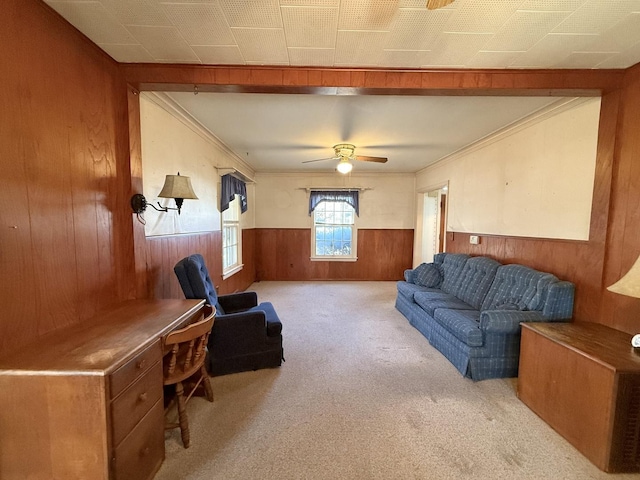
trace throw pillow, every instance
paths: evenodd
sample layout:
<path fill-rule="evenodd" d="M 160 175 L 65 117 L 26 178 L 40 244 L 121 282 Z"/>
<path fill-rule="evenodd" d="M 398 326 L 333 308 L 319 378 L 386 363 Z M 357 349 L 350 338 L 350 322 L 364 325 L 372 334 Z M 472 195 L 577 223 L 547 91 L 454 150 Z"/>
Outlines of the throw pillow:
<path fill-rule="evenodd" d="M 442 281 L 442 276 L 440 270 L 436 265 L 423 263 L 414 269 L 414 283 L 418 285 L 430 288 L 435 288 L 439 286 Z"/>

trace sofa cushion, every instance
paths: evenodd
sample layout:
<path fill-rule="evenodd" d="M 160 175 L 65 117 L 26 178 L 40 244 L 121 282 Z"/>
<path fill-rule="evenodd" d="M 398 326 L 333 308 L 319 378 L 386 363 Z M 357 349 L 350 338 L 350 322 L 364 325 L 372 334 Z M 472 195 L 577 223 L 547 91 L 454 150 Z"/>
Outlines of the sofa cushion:
<path fill-rule="evenodd" d="M 399 294 L 409 299 L 413 302 L 415 293 L 424 292 L 440 292 L 440 289 L 433 289 L 410 283 L 402 281 L 397 281 L 397 289 Z"/>
<path fill-rule="evenodd" d="M 419 292 L 414 294 L 414 301 L 433 318 L 436 309 L 441 308 L 448 308 L 464 310 L 470 310 L 474 308 L 467 304 L 453 295 L 442 292 Z"/>
<path fill-rule="evenodd" d="M 434 320 L 444 327 L 457 338 L 469 346 L 478 347 L 483 345 L 483 334 L 479 327 L 480 312 L 476 310 L 466 310 L 446 309 L 440 308 L 435 311 Z"/>
<path fill-rule="evenodd" d="M 475 308 L 479 310 L 488 291 L 494 279 L 497 269 L 502 265 L 498 262 L 488 257 L 474 257 L 467 260 L 456 284 L 452 287 L 450 292 L 458 298 Z"/>
<path fill-rule="evenodd" d="M 437 288 L 441 285 L 442 277 L 440 270 L 435 264 L 431 264 L 423 263 L 414 269 L 413 278 L 413 283 L 422 286 L 430 288 Z"/>
<path fill-rule="evenodd" d="M 443 282 L 441 288 L 445 293 L 453 293 L 454 288 L 457 284 L 465 264 L 470 257 L 465 254 L 446 254 L 442 266 Z"/>
<path fill-rule="evenodd" d="M 497 269 L 494 280 L 481 306 L 481 310 L 508 309 L 515 309 L 511 306 L 517 306 L 517 310 L 539 310 L 544 304 L 546 291 L 549 284 L 558 281 L 556 277 L 550 274 L 537 271 L 522 265 L 512 264 L 501 266 Z"/>

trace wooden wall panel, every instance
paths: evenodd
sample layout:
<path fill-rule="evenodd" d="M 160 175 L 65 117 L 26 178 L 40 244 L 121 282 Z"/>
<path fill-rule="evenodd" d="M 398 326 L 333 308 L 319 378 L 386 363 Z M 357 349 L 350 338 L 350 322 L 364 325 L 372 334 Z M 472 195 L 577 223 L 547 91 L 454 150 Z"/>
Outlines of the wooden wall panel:
<path fill-rule="evenodd" d="M 193 85 L 198 85 L 199 91 L 224 91 L 226 85 L 234 85 L 234 91 L 274 91 L 294 93 L 318 93 L 335 94 L 340 89 L 353 93 L 383 93 L 429 95 L 490 95 L 501 89 L 503 95 L 529 95 L 534 94 L 564 96 L 592 94 L 617 90 L 624 74 L 618 70 L 471 70 L 391 71 L 375 69 L 297 68 L 237 66 L 231 67 L 122 64 L 123 71 L 128 81 L 140 89 L 162 91 L 193 91 Z"/>
<path fill-rule="evenodd" d="M 244 229 L 243 234 L 243 269 L 239 272 L 225 280 L 222 279 L 221 244 L 222 240 L 220 231 L 189 235 L 146 237 L 146 267 L 150 298 L 185 298 L 173 269 L 176 263 L 181 259 L 191 254 L 198 253 L 203 255 L 211 278 L 219 293 L 223 294 L 246 290 L 255 281 L 255 229 Z"/>
<path fill-rule="evenodd" d="M 640 64 L 627 71 L 621 95 L 621 105 L 618 125 L 613 180 L 612 185 L 611 212 L 607 232 L 607 248 L 605 260 L 604 281 L 605 286 L 613 284 L 628 271 L 640 254 L 640 69 Z M 640 300 L 612 293 L 604 290 L 602 306 L 600 313 L 600 323 L 634 334 L 640 332 Z"/>
<path fill-rule="evenodd" d="M 256 280 L 302 281 L 307 280 L 398 280 L 402 278 L 404 270 L 411 267 L 413 255 L 413 230 L 387 229 L 358 229 L 358 260 L 354 262 L 310 261 L 311 229 L 256 229 Z"/>
<path fill-rule="evenodd" d="M 120 299 L 131 278 L 128 259 L 133 257 L 127 239 L 130 228 L 121 189 L 129 184 L 128 156 L 120 139 L 126 137 L 126 99 L 124 81 L 117 64 L 41 2 L 34 0 L 8 0 L 3 3 L 3 18 L 0 36 L 0 64 L 6 66 L 0 79 L 2 113 L 0 117 L 0 165 L 4 178 L 0 196 L 2 223 L 0 228 L 0 303 L 3 313 L 0 323 L 0 351 L 18 347 L 50 331 L 88 319 L 95 311 Z"/>

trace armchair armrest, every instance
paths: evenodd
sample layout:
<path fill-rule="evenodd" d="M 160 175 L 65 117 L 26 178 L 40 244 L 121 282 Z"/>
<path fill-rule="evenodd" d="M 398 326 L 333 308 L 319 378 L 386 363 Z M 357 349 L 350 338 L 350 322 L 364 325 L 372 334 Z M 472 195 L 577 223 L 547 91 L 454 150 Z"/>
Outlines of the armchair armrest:
<path fill-rule="evenodd" d="M 224 358 L 252 352 L 259 351 L 263 348 L 267 338 L 267 329 L 265 313 L 261 311 L 246 312 L 216 316 L 209 341 L 209 349 L 211 354 L 217 358 Z"/>
<path fill-rule="evenodd" d="M 508 334 L 515 334 L 520 332 L 520 322 L 530 322 L 545 321 L 544 317 L 540 312 L 536 311 L 502 310 L 488 310 L 481 313 L 480 322 L 480 330 L 486 333 L 499 334 L 505 335 Z"/>
<path fill-rule="evenodd" d="M 257 292 L 241 292 L 236 294 L 222 295 L 218 296 L 218 301 L 224 310 L 225 314 L 240 312 L 251 308 L 257 306 Z"/>

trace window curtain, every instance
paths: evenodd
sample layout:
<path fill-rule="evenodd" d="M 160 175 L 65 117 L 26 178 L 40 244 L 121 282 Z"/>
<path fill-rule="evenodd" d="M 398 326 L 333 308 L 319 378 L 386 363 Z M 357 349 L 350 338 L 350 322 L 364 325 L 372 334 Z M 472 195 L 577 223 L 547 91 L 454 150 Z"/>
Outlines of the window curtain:
<path fill-rule="evenodd" d="M 344 201 L 353 207 L 357 215 L 359 216 L 359 191 L 344 191 L 340 190 L 332 191 L 312 191 L 310 192 L 309 207 L 309 216 L 313 212 L 317 205 L 323 201 Z"/>
<path fill-rule="evenodd" d="M 226 174 L 221 177 L 221 202 L 220 211 L 221 213 L 229 208 L 229 203 L 233 200 L 236 194 L 240 196 L 241 202 L 241 213 L 245 213 L 247 210 L 247 204 L 246 183 L 230 174 Z"/>

